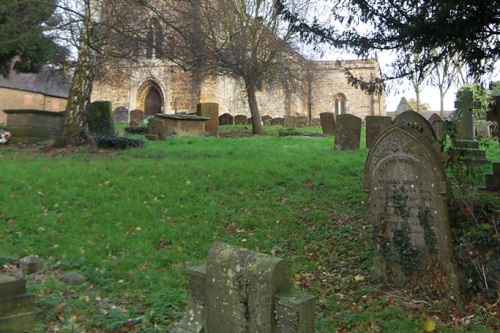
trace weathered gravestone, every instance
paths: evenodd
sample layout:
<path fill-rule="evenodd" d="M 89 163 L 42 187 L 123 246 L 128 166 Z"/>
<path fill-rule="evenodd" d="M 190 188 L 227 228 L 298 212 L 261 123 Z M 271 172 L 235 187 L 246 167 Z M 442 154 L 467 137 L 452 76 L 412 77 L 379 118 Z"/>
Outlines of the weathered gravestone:
<path fill-rule="evenodd" d="M 129 125 L 130 126 L 132 127 L 139 126 L 140 123 L 144 121 L 144 113 L 143 111 L 138 109 L 133 109 L 135 110 L 131 110 L 129 116 L 130 116 Z"/>
<path fill-rule="evenodd" d="M 343 114 L 336 117 L 336 131 L 334 141 L 334 149 L 339 150 L 359 150 L 360 146 L 361 129 L 362 121 L 359 117 L 349 114 Z"/>
<path fill-rule="evenodd" d="M 392 122 L 392 118 L 388 116 L 366 116 L 365 120 L 366 124 L 366 149 L 370 149 L 376 138 L 385 130 L 390 127 Z"/>
<path fill-rule="evenodd" d="M 428 290 L 444 295 L 448 292 L 458 292 L 458 278 L 451 260 L 452 250 L 448 211 L 448 198 L 450 189 L 440 157 L 426 138 L 413 130 L 395 125 L 379 136 L 369 152 L 365 166 L 365 189 L 369 194 L 376 253 L 372 268 L 375 276 L 401 285 L 424 286 Z"/>
<path fill-rule="evenodd" d="M 476 136 L 479 138 L 490 138 L 490 126 L 489 122 L 482 120 L 484 121 L 478 121 L 476 124 Z"/>
<path fill-rule="evenodd" d="M 473 110 L 481 107 L 480 103 L 474 100 L 472 91 L 464 90 L 462 95 L 462 99 L 460 102 L 458 101 L 455 102 L 455 108 L 460 111 L 460 122 L 459 135 L 462 140 L 474 140 L 475 129 L 474 128 L 474 119 Z"/>
<path fill-rule="evenodd" d="M 500 162 L 495 162 L 497 163 L 493 163 L 493 173 L 491 174 L 485 174 L 485 189 L 489 191 L 500 191 Z"/>
<path fill-rule="evenodd" d="M 284 118 L 282 117 L 276 117 L 278 118 L 273 118 L 271 122 L 271 125 L 274 126 L 284 126 Z"/>
<path fill-rule="evenodd" d="M 268 115 L 266 115 L 262 117 L 262 121 L 263 125 L 267 126 L 271 126 L 272 122 L 272 116 Z"/>
<path fill-rule="evenodd" d="M 234 118 L 234 124 L 237 125 L 247 125 L 248 117 L 244 115 L 236 115 Z"/>
<path fill-rule="evenodd" d="M 227 113 L 223 113 L 219 118 L 219 125 L 233 125 L 234 123 L 234 117 L 231 115 Z"/>
<path fill-rule="evenodd" d="M 410 110 L 414 111 L 408 102 L 405 97 L 402 97 L 396 109 L 395 114 L 397 115 L 401 113 Z"/>
<path fill-rule="evenodd" d="M 302 294 L 291 293 L 291 267 L 285 260 L 267 255 L 221 243 L 215 243 L 211 248 L 207 258 L 206 265 L 191 267 L 188 271 L 190 294 L 186 314 L 171 333 L 310 333 L 314 332 L 314 297 Z"/>
<path fill-rule="evenodd" d="M 219 137 L 219 105 L 216 103 L 202 103 L 197 105 L 197 115 L 203 117 L 209 118 L 205 124 L 205 130 L 210 136 Z"/>
<path fill-rule="evenodd" d="M 420 114 L 412 110 L 408 110 L 400 114 L 394 118 L 393 124 L 407 128 L 422 134 L 434 148 L 441 158 L 442 162 L 447 162 L 449 159 L 449 155 L 443 151 L 443 145 L 441 141 L 439 141 L 437 137 L 433 127 L 429 121 L 424 117 Z"/>
<path fill-rule="evenodd" d="M 128 123 L 129 118 L 129 114 L 128 109 L 123 106 L 120 106 L 116 108 L 113 113 L 113 118 L 115 123 L 125 124 Z"/>
<path fill-rule="evenodd" d="M 166 140 L 167 136 L 167 133 L 163 120 L 159 119 L 152 119 L 148 122 L 147 127 L 147 133 L 146 138 L 149 140 L 153 141 L 162 140 Z"/>
<path fill-rule="evenodd" d="M 0 332 L 5 333 L 15 333 L 34 332 L 38 316 L 42 311 L 34 307 L 35 295 L 26 293 L 26 281 L 17 277 L 8 275 L 0 275 Z"/>
<path fill-rule="evenodd" d="M 440 115 L 437 114 L 437 113 L 433 113 L 429 119 L 429 123 L 430 123 L 435 133 L 436 137 L 439 141 L 443 141 L 444 138 L 443 125 L 444 122 Z"/>
<path fill-rule="evenodd" d="M 486 152 L 479 148 L 479 142 L 474 140 L 475 136 L 474 119 L 473 110 L 481 107 L 480 103 L 473 100 L 473 95 L 471 91 L 464 91 L 463 93 L 461 102 L 456 102 L 455 106 L 460 112 L 460 119 L 458 131 L 458 135 L 459 140 L 454 141 L 454 147 L 450 151 L 452 157 L 464 163 L 471 165 L 480 165 L 490 163 L 490 161 L 486 159 Z"/>
<path fill-rule="evenodd" d="M 331 135 L 335 135 L 336 124 L 335 120 L 335 116 L 333 113 L 329 112 L 324 112 L 319 114 L 323 134 Z"/>

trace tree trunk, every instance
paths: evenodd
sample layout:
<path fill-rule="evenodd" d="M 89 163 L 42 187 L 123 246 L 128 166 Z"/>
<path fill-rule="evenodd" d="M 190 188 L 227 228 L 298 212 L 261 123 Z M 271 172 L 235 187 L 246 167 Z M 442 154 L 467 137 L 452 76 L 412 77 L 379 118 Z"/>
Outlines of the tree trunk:
<path fill-rule="evenodd" d="M 263 128 L 257 102 L 256 95 L 256 86 L 249 82 L 245 82 L 246 92 L 247 90 L 247 96 L 251 113 L 253 126 L 252 127 L 252 133 L 255 134 L 260 135 L 264 134 Z"/>
<path fill-rule="evenodd" d="M 87 8 L 83 20 L 82 34 L 79 47 L 78 57 L 69 92 L 68 100 L 65 112 L 65 119 L 63 129 L 56 141 L 56 146 L 63 147 L 70 145 L 77 145 L 85 142 L 85 136 L 87 120 L 87 107 L 90 102 L 92 87 L 95 75 L 96 55 L 95 46 L 98 38 L 99 26 L 99 16 L 96 20 L 96 12 L 100 12 L 100 7 L 96 8 L 92 8 L 93 0 L 86 5 Z"/>
<path fill-rule="evenodd" d="M 443 120 L 444 118 L 444 101 L 445 93 L 444 93 L 442 88 L 440 88 L 440 115 Z"/>

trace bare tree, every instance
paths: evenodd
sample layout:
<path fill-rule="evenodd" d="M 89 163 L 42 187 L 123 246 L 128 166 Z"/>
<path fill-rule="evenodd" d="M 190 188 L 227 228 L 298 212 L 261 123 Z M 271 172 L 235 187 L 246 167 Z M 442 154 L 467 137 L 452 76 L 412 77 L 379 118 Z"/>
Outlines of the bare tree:
<path fill-rule="evenodd" d="M 444 98 L 446 94 L 456 81 L 458 73 L 457 60 L 452 57 L 454 56 L 447 54 L 449 55 L 445 56 L 441 62 L 433 64 L 429 79 L 430 79 L 430 83 L 437 87 L 439 89 L 440 97 L 440 113 L 441 117 L 444 117 Z"/>

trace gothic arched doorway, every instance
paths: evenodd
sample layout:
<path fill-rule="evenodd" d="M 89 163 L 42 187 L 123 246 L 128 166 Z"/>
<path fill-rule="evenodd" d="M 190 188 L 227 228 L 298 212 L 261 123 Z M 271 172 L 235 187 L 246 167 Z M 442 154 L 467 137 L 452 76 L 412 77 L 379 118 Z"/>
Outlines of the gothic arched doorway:
<path fill-rule="evenodd" d="M 148 92 L 145 99 L 145 116 L 151 116 L 156 114 L 161 113 L 162 99 L 160 92 L 154 87 L 151 87 Z"/>

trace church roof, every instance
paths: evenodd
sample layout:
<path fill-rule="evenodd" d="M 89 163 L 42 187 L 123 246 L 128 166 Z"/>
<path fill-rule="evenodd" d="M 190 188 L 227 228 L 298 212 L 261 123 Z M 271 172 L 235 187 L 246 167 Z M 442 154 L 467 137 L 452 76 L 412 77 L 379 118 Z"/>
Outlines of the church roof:
<path fill-rule="evenodd" d="M 33 92 L 55 97 L 67 98 L 70 86 L 71 79 L 70 76 L 65 73 L 48 68 L 44 68 L 38 73 L 18 73 L 12 70 L 8 78 L 0 77 L 0 88 L 5 88 Z"/>

